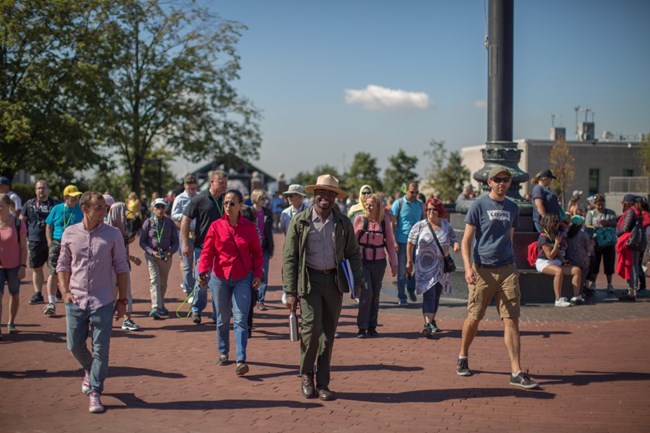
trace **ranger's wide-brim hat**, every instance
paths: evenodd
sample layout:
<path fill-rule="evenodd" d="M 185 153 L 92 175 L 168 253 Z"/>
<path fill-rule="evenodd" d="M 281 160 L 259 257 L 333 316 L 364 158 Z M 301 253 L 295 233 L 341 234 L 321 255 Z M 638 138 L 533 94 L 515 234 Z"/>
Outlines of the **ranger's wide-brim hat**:
<path fill-rule="evenodd" d="M 343 198 L 347 195 L 344 191 L 339 188 L 339 180 L 335 177 L 329 174 L 325 174 L 318 177 L 315 185 L 309 185 L 305 187 L 306 191 L 307 191 L 313 194 L 315 190 L 321 189 L 328 190 L 334 192 L 338 195 L 338 198 Z"/>

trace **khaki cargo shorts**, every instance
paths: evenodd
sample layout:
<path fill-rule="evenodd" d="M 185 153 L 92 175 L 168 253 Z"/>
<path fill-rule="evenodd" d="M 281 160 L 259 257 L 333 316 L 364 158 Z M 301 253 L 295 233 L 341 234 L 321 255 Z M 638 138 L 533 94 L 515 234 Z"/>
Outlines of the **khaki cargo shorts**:
<path fill-rule="evenodd" d="M 519 283 L 519 274 L 515 264 L 510 264 L 499 267 L 489 268 L 473 265 L 473 267 L 477 275 L 476 283 L 472 285 L 468 285 L 468 315 L 479 322 L 484 316 L 487 308 L 490 304 L 493 298 L 496 300 L 497 309 L 501 318 L 518 318 L 520 315 L 520 301 L 521 297 Z"/>

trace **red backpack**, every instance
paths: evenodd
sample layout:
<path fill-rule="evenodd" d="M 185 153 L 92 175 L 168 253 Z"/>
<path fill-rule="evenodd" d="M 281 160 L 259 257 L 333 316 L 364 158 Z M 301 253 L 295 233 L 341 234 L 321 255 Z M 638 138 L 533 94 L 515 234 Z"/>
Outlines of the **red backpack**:
<path fill-rule="evenodd" d="M 538 258 L 539 254 L 539 252 L 538 241 L 535 241 L 528 245 L 527 252 L 527 260 L 529 264 L 531 267 L 535 267 L 537 258 Z M 546 235 L 542 234 L 540 235 L 544 236 Z"/>

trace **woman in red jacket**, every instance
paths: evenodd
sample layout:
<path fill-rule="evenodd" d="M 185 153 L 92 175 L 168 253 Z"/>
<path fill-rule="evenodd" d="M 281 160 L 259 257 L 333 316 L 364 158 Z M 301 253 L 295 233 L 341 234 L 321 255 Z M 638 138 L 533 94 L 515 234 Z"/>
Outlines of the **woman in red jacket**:
<path fill-rule="evenodd" d="M 229 331 L 231 308 L 233 313 L 234 333 L 236 348 L 236 375 L 241 376 L 250 371 L 246 361 L 246 350 L 248 334 L 248 315 L 252 300 L 251 286 L 255 290 L 261 283 L 263 257 L 260 241 L 255 224 L 241 216 L 243 197 L 238 190 L 228 190 L 223 198 L 224 213 L 223 217 L 214 221 L 208 231 L 199 260 L 199 284 L 204 285 L 210 280 L 209 271 L 215 275 L 217 283 L 212 289 L 212 298 L 216 300 L 217 316 L 216 324 L 219 355 L 218 365 L 227 365 L 229 353 Z"/>
<path fill-rule="evenodd" d="M 642 227 L 642 215 L 641 208 L 642 198 L 631 194 L 625 194 L 623 201 L 623 213 L 619 219 L 617 227 L 617 234 L 619 237 L 619 245 L 622 239 L 631 237 L 633 229 L 637 226 Z M 638 287 L 641 270 L 640 265 L 640 257 L 645 247 L 645 236 L 642 236 L 642 244 L 637 248 L 624 247 L 621 256 L 626 254 L 631 256 L 629 261 L 625 260 L 626 266 L 630 269 L 625 269 L 625 274 L 630 276 L 627 280 L 628 284 L 628 290 L 623 296 L 619 297 L 620 301 L 632 302 L 636 301 L 636 293 Z"/>

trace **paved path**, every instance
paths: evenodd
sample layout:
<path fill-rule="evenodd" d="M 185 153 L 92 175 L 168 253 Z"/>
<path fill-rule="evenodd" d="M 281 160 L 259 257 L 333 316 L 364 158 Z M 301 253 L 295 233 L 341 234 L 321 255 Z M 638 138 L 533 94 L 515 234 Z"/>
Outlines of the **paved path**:
<path fill-rule="evenodd" d="M 380 314 L 380 337 L 361 340 L 355 338 L 355 303 L 346 299 L 339 329 L 341 334 L 334 351 L 332 389 L 338 392 L 338 401 L 305 400 L 300 396 L 297 370 L 299 347 L 288 340 L 287 310 L 280 304 L 279 251 L 273 261 L 267 313 L 256 312 L 254 335 L 247 347 L 251 371 L 244 378 L 235 377 L 234 366 L 218 367 L 214 325 L 194 325 L 187 319 L 171 318 L 156 322 L 145 316 L 149 309 L 146 265 L 135 268 L 132 281 L 137 300 L 135 319 L 145 329 L 141 332 L 126 332 L 116 327 L 112 338 L 110 374 L 103 399 L 108 411 L 99 416 L 87 413 L 87 399 L 80 391 L 81 371 L 65 346 L 65 317 L 45 318 L 41 306 L 28 306 L 32 283 L 23 283 L 17 335 L 7 336 L 5 326 L 0 344 L 0 432 L 84 432 L 90 430 L 112 432 L 414 432 L 647 432 L 650 421 L 650 352 L 647 334 L 650 324 L 650 303 L 624 304 L 602 300 L 593 305 L 562 309 L 546 305 L 524 306 L 522 322 L 522 363 L 543 386 L 537 392 L 512 389 L 508 384 L 509 365 L 499 321 L 492 310 L 482 324 L 469 358 L 474 375 L 461 378 L 454 373 L 465 304 L 446 298 L 439 313 L 439 325 L 447 330 L 432 341 L 420 338 L 421 317 L 418 305 L 396 308 L 393 287 L 386 288 Z M 168 306 L 176 308 L 180 297 L 178 263 L 174 263 L 170 283 Z M 3 319 L 6 323 L 7 299 L 5 295 Z"/>

